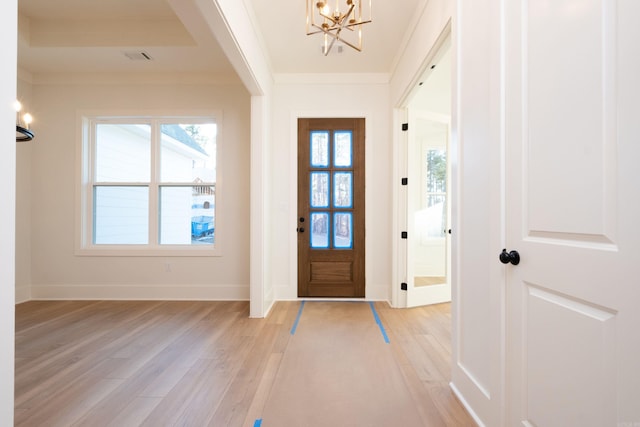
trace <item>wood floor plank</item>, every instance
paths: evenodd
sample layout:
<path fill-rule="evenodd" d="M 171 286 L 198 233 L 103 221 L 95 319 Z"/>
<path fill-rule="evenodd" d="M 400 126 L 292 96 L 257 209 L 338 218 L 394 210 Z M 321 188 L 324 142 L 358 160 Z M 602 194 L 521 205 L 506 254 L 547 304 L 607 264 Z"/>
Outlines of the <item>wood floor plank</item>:
<path fill-rule="evenodd" d="M 270 324 L 264 324 L 260 337 L 256 342 L 240 367 L 234 376 L 234 380 L 230 385 L 216 409 L 208 420 L 206 425 L 213 426 L 241 426 L 258 387 L 259 379 L 264 373 L 268 359 L 264 356 L 270 353 L 277 336 L 278 325 Z"/>
<path fill-rule="evenodd" d="M 395 427 L 401 425 L 422 426 L 424 421 L 417 409 L 405 382 L 390 345 L 386 343 L 369 304 L 365 303 L 333 302 L 307 302 L 295 334 L 285 352 L 280 369 L 265 408 L 264 425 L 302 425 L 311 427 L 333 425 L 370 425 Z"/>
<path fill-rule="evenodd" d="M 135 308 L 115 322 L 103 322 L 98 325 L 93 325 L 92 333 L 60 339 L 55 351 L 43 354 L 28 363 L 16 368 L 16 407 L 26 407 L 39 406 L 38 399 L 48 400 L 49 396 L 42 390 L 56 390 L 57 395 L 88 371 L 93 371 L 97 367 L 104 369 L 103 361 L 110 357 L 110 349 L 116 342 L 121 342 L 131 328 L 128 324 L 139 318 L 139 314 L 147 312 L 146 307 L 135 304 Z M 114 305 L 111 313 L 117 313 L 119 305 Z M 23 352 L 22 348 L 17 345 L 16 352 Z M 123 366 L 113 364 L 110 366 Z M 23 393 L 22 387 L 26 389 Z"/>
<path fill-rule="evenodd" d="M 301 306 L 301 301 L 277 302 L 266 319 L 250 319 L 248 301 L 34 301 L 16 305 L 15 426 L 169 426 L 251 426 L 268 411 L 276 382 L 284 375 L 285 362 L 296 352 L 291 331 Z M 396 386 L 404 387 L 424 426 L 471 426 L 475 425 L 449 387 L 451 351 L 451 317 L 449 304 L 403 310 L 393 309 L 383 301 L 373 304 L 390 340 L 383 348 L 390 358 L 380 363 L 378 351 L 363 357 L 362 363 L 350 362 L 366 376 L 389 375 L 391 364 L 397 369 Z M 356 350 L 370 339 L 383 341 L 367 303 L 308 302 L 303 311 L 313 304 L 320 320 L 314 323 L 301 321 L 297 333 L 321 333 L 325 326 L 321 315 L 329 316 L 343 338 L 349 336 L 352 320 L 371 326 L 369 339 L 362 333 L 355 338 L 333 340 L 330 352 L 339 360 L 351 360 Z M 309 359 L 310 369 L 314 369 L 314 361 Z M 326 356 L 321 363 L 332 360 Z"/>
<path fill-rule="evenodd" d="M 69 426 L 73 424 L 91 410 L 94 406 L 120 386 L 123 380 L 91 378 L 84 378 L 75 381 L 63 391 L 43 400 L 38 407 L 23 411 L 15 416 L 15 425 L 44 426 Z M 64 402 L 73 402 L 73 405 L 65 405 Z"/>
<path fill-rule="evenodd" d="M 219 403 L 240 368 L 242 362 L 250 352 L 252 345 L 252 340 L 248 337 L 238 334 L 236 329 L 230 326 L 202 353 L 201 357 L 193 367 L 172 389 L 165 398 L 162 405 L 158 406 L 149 416 L 142 425 L 155 426 L 165 423 L 170 425 L 178 423 L 179 419 L 188 417 L 187 413 L 203 419 L 208 419 Z M 239 321 L 240 317 L 234 317 L 235 321 Z"/>
<path fill-rule="evenodd" d="M 162 398 L 144 397 L 137 397 L 111 420 L 108 425 L 110 427 L 139 426 L 156 407 L 162 402 Z"/>
<path fill-rule="evenodd" d="M 266 368 L 261 378 L 256 391 L 246 415 L 243 425 L 247 427 L 254 426 L 256 420 L 262 418 L 267 400 L 272 388 L 281 364 L 283 353 L 274 352 L 269 357 Z"/>
<path fill-rule="evenodd" d="M 122 359 L 110 359 L 108 351 L 111 342 L 120 340 L 120 333 L 115 336 L 109 336 L 111 332 L 119 330 L 118 322 L 126 322 L 132 318 L 128 315 L 123 317 L 117 322 L 107 322 L 96 328 L 90 337 L 78 336 L 76 340 L 68 342 L 57 352 L 51 355 L 50 360 L 46 363 L 40 363 L 16 378 L 16 403 L 24 406 L 33 407 L 36 413 L 44 411 L 46 407 L 44 403 L 58 405 L 58 412 L 64 412 L 64 405 L 59 405 L 69 400 L 69 395 L 73 396 L 76 390 L 85 383 L 93 383 L 109 376 L 105 374 L 122 365 Z M 42 384 L 26 393 L 20 393 L 21 378 L 29 377 L 29 373 L 37 372 L 42 375 L 40 366 L 50 369 L 58 367 L 58 363 L 65 363 L 65 369 L 49 372 L 45 371 L 46 379 Z M 117 313 L 119 304 L 114 304 L 111 313 Z M 145 311 L 131 310 L 133 313 Z M 55 395 L 51 395 L 51 391 L 55 391 Z M 121 333 L 127 332 L 122 328 Z M 115 329 L 107 329 L 111 326 Z"/>
<path fill-rule="evenodd" d="M 164 323 L 153 332 L 154 341 L 148 340 L 148 348 L 142 348 L 140 354 L 133 355 L 130 359 L 134 362 L 126 368 L 131 372 L 121 386 L 101 402 L 84 417 L 79 422 L 94 426 L 101 425 L 116 413 L 121 412 L 130 402 L 134 398 L 141 396 L 145 389 L 160 375 L 166 371 L 173 362 L 182 356 L 183 349 L 169 344 L 186 332 L 212 309 L 208 305 L 200 303 L 191 304 L 171 304 L 169 308 L 168 319 L 169 324 L 173 324 L 173 329 Z M 135 348 L 140 348 L 136 342 Z M 137 370 L 131 370 L 134 365 Z M 158 331 L 163 333 L 157 336 Z"/>

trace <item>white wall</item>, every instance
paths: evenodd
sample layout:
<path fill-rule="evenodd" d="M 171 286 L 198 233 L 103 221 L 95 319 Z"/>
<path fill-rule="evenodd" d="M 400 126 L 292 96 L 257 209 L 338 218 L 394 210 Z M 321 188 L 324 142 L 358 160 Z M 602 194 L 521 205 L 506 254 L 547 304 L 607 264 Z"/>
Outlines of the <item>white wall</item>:
<path fill-rule="evenodd" d="M 497 107 L 500 72 L 493 60 L 498 53 L 497 47 L 488 42 L 499 39 L 488 35 L 493 31 L 499 31 L 500 22 L 492 1 L 462 0 L 430 0 L 391 80 L 391 98 L 396 106 L 401 107 L 416 84 L 450 22 L 452 35 L 453 105 L 451 150 L 452 172 L 452 233 L 453 334 L 452 387 L 479 423 L 486 425 L 500 425 L 504 398 L 504 308 L 503 291 L 504 281 L 497 258 L 504 232 L 500 188 L 500 113 Z"/>
<path fill-rule="evenodd" d="M 35 141 L 17 143 L 16 150 L 16 184 L 17 188 L 16 195 L 16 257 L 15 298 L 16 304 L 30 299 L 31 295 L 31 197 L 31 158 L 32 148 Z M 31 84 L 26 80 L 19 77 L 17 81 L 17 93 L 25 111 L 33 111 L 32 107 Z"/>
<path fill-rule="evenodd" d="M 14 359 L 15 267 L 15 236 L 16 176 L 16 146 L 13 129 L 16 116 L 12 106 L 16 98 L 17 20 L 17 0 L 10 0 L 0 3 L 0 55 L 3 59 L 3 66 L 0 70 L 0 141 L 0 205 L 0 349 L 0 420 L 0 426 L 13 426 L 14 366 Z"/>
<path fill-rule="evenodd" d="M 273 145 L 270 155 L 273 194 L 277 195 L 271 214 L 271 232 L 274 237 L 271 241 L 272 279 L 277 299 L 297 299 L 297 235 L 295 231 L 297 224 L 297 117 L 365 117 L 366 144 L 365 148 L 366 168 L 366 258 L 365 263 L 366 299 L 385 300 L 390 299 L 391 273 L 391 162 L 389 88 L 386 75 L 358 76 L 353 77 L 343 76 L 323 76 L 321 83 L 316 76 L 278 76 L 274 92 Z M 330 81 L 343 82 L 338 84 Z"/>
<path fill-rule="evenodd" d="M 440 44 L 445 42 L 448 35 L 445 29 L 450 23 L 454 8 L 454 0 L 429 0 L 420 17 L 416 28 L 408 42 L 405 50 L 400 58 L 396 67 L 391 77 L 390 86 L 391 105 L 395 107 L 404 107 L 411 92 L 415 90 L 416 85 L 422 77 L 426 69 L 428 61 L 436 55 Z"/>
<path fill-rule="evenodd" d="M 458 152 L 454 175 L 457 182 L 457 220 L 454 224 L 454 235 L 458 236 L 453 257 L 453 274 L 456 280 L 453 311 L 458 325 L 453 344 L 454 356 L 452 368 L 452 382 L 479 419 L 486 425 L 502 425 L 504 398 L 504 288 L 504 270 L 498 260 L 499 251 L 504 247 L 504 206 L 501 182 L 503 178 L 502 113 L 500 109 L 500 82 L 499 45 L 500 17 L 498 2 L 487 0 L 466 0 L 458 2 L 456 17 L 457 81 L 453 126 Z"/>
<path fill-rule="evenodd" d="M 188 84 L 133 84 L 108 82 L 104 84 L 89 83 L 71 84 L 66 77 L 46 76 L 33 86 L 32 95 L 37 125 L 36 143 L 32 146 L 31 177 L 31 292 L 33 298 L 193 299 L 249 299 L 249 145 L 250 97 L 242 85 Z M 224 183 L 219 205 L 220 217 L 228 219 L 219 226 L 224 228 L 223 257 L 103 257 L 74 255 L 74 238 L 78 228 L 76 214 L 76 177 L 77 111 L 82 110 L 103 110 L 110 109 L 146 112 L 169 112 L 173 110 L 206 109 L 223 110 L 222 134 L 219 139 L 221 174 Z"/>
<path fill-rule="evenodd" d="M 250 209 L 251 213 L 250 226 L 250 263 L 250 317 L 264 317 L 273 305 L 275 294 L 270 278 L 270 254 L 268 249 L 272 237 L 269 220 L 273 202 L 268 196 L 270 189 L 269 164 L 267 157 L 270 150 L 273 78 L 268 56 L 255 22 L 254 16 L 250 15 L 252 9 L 245 6 L 244 2 L 235 0 L 195 0 L 198 10 L 196 14 L 205 18 L 207 24 L 251 96 L 251 116 L 249 124 L 251 133 L 251 151 L 250 155 L 251 173 L 250 189 L 251 193 Z"/>

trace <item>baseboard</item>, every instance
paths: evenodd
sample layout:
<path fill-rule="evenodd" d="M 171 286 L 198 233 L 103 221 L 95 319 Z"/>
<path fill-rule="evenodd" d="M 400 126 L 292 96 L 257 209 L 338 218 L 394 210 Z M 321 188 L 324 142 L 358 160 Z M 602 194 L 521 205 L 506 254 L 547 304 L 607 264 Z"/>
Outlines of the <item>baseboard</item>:
<path fill-rule="evenodd" d="M 453 382 L 450 382 L 449 385 L 451 389 L 454 394 L 464 407 L 477 424 L 480 427 L 485 427 L 485 425 L 472 408 Z"/>
<path fill-rule="evenodd" d="M 22 286 L 24 287 L 16 287 L 15 292 L 15 304 L 17 304 L 25 302 L 30 300 L 31 298 L 31 288 L 27 286 Z"/>
<path fill-rule="evenodd" d="M 274 306 L 276 302 L 276 301 L 272 299 L 269 305 L 266 307 L 263 318 L 266 318 L 269 314 Z"/>
<path fill-rule="evenodd" d="M 117 285 L 32 285 L 30 299 L 37 300 L 160 300 L 249 300 L 249 285 Z"/>

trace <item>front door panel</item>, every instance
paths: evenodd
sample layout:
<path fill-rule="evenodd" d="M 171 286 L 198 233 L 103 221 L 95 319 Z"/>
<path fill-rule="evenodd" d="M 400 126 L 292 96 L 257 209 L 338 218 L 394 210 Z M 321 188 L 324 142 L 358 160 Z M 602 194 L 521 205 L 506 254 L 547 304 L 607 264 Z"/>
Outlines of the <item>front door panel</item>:
<path fill-rule="evenodd" d="M 298 295 L 302 297 L 364 297 L 364 119 L 298 119 Z"/>

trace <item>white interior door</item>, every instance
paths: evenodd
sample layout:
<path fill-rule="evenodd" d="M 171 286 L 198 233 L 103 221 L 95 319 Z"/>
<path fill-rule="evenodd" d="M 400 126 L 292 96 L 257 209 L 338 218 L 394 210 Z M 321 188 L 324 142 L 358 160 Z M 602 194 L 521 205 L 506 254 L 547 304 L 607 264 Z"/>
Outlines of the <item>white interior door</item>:
<path fill-rule="evenodd" d="M 406 249 L 406 275 L 405 280 L 407 284 L 406 306 L 410 307 L 451 301 L 450 250 L 450 215 L 451 199 L 450 170 L 451 74 L 451 41 L 447 36 L 423 74 L 421 80 L 408 105 L 408 137 L 406 141 L 406 170 L 408 178 L 406 217 L 406 230 L 408 234 Z"/>
<path fill-rule="evenodd" d="M 450 261 L 449 229 L 450 217 L 449 185 L 450 179 L 449 157 L 450 117 L 445 115 L 430 113 L 414 113 L 410 110 L 410 131 L 408 153 L 408 171 L 410 185 L 408 187 L 407 228 L 408 232 L 407 249 L 407 277 L 408 281 L 407 300 L 408 307 L 446 302 L 451 301 Z"/>
<path fill-rule="evenodd" d="M 640 72 L 639 26 L 640 4 L 637 0 L 557 0 L 505 2 L 506 76 L 506 159 L 507 251 L 517 250 L 521 258 L 519 265 L 506 264 L 508 426 L 640 426 L 640 333 L 640 283 L 640 182 L 637 165 L 640 158 L 639 98 L 638 79 Z"/>

